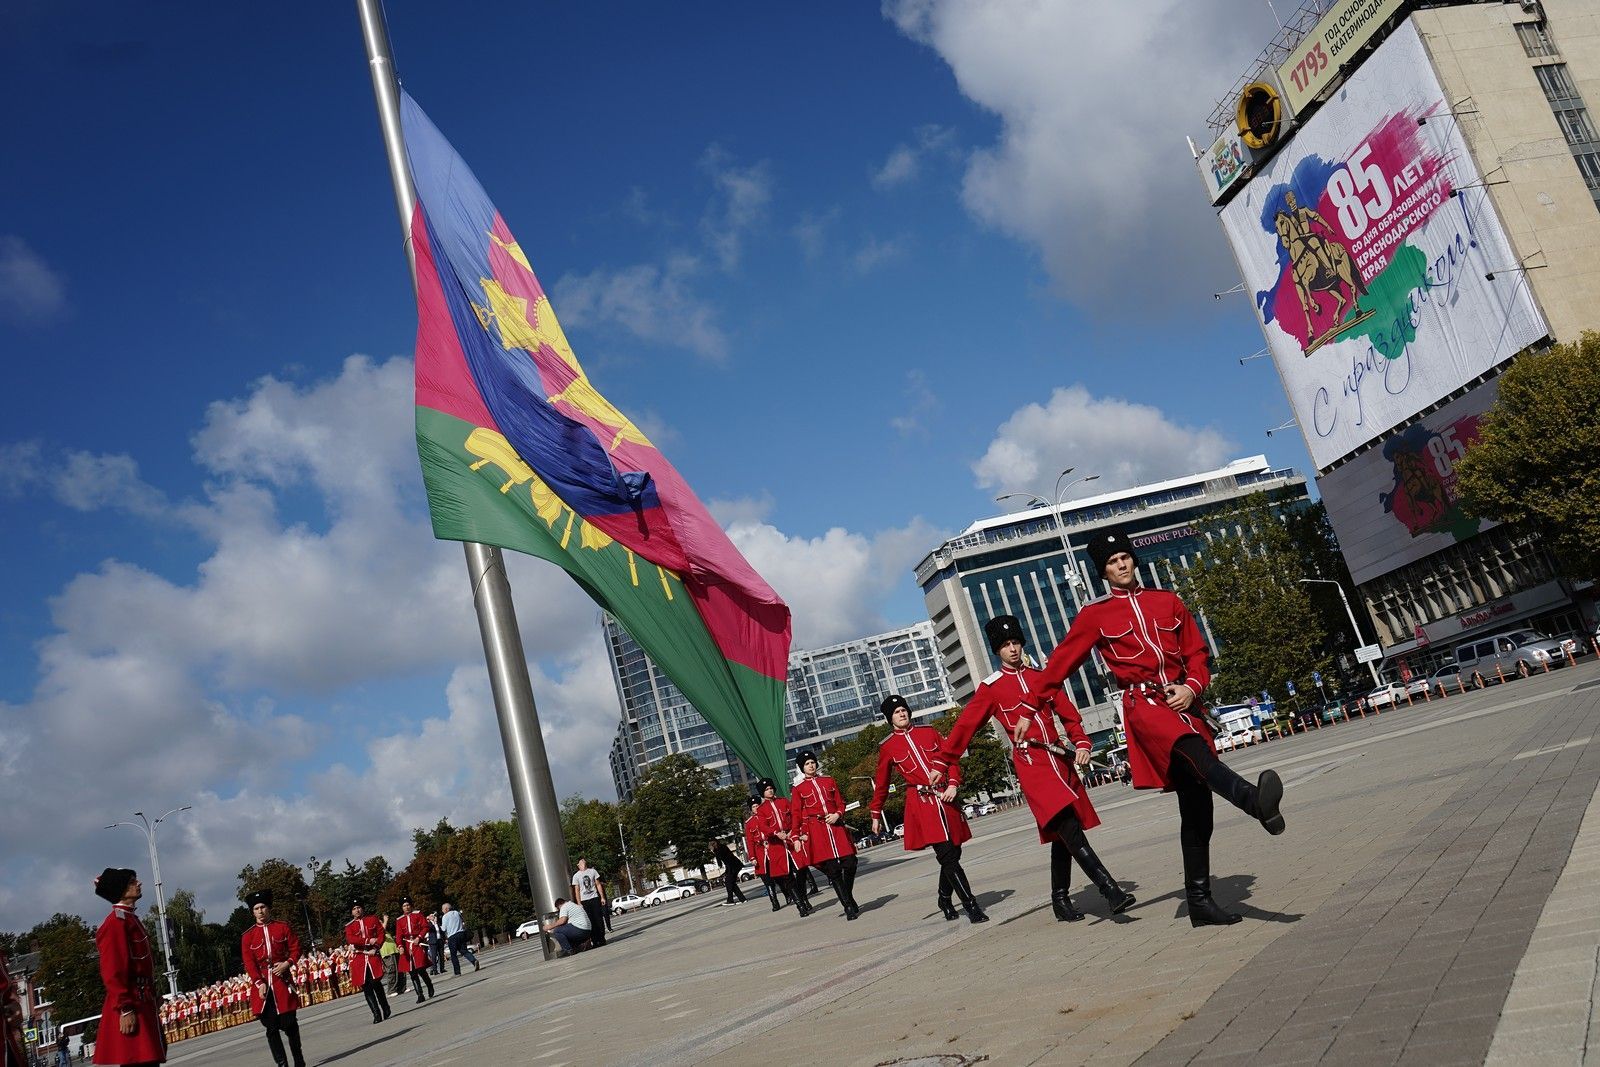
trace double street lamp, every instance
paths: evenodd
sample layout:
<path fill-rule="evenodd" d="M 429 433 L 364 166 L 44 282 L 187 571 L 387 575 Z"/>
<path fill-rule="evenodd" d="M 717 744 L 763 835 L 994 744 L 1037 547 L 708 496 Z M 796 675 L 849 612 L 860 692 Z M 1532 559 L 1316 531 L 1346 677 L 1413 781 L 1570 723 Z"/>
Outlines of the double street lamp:
<path fill-rule="evenodd" d="M 1300 578 L 1298 584 L 1330 584 L 1335 586 L 1339 593 L 1351 625 L 1353 637 L 1358 647 L 1362 644 L 1363 638 L 1352 609 L 1341 583 L 1327 579 Z M 1383 684 L 1374 662 L 1368 659 L 1367 664 L 1372 676 L 1375 687 Z"/>
<path fill-rule="evenodd" d="M 146 836 L 156 892 L 159 931 L 170 994 L 175 998 L 178 994 L 177 971 L 174 965 L 168 930 L 163 888 L 155 836 L 156 828 L 169 817 L 178 813 L 192 810 L 192 806 L 185 805 L 168 811 L 151 822 L 142 811 L 133 813 L 139 822 L 120 821 L 109 824 L 104 828 L 109 829 L 119 826 L 127 826 L 140 831 Z"/>
<path fill-rule="evenodd" d="M 995 498 L 997 503 L 1014 498 L 1026 498 L 1029 507 L 1042 507 L 1051 508 L 1053 520 L 1065 551 L 1068 580 L 1075 586 L 1083 587 L 1084 583 L 1077 566 L 1061 514 L 1066 492 L 1078 484 L 1098 480 L 1099 474 L 1089 474 L 1067 481 L 1067 477 L 1074 472 L 1075 468 L 1069 467 L 1060 472 L 1056 480 L 1054 505 L 1036 494 L 1012 492 L 1003 493 Z"/>

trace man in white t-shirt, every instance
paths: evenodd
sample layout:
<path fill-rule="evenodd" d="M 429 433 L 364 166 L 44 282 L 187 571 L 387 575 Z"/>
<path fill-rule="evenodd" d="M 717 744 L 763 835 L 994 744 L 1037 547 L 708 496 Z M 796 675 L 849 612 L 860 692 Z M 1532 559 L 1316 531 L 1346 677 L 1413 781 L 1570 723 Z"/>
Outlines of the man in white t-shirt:
<path fill-rule="evenodd" d="M 593 930 L 588 914 L 581 905 L 560 896 L 556 900 L 557 910 L 556 917 L 548 927 L 546 932 L 555 939 L 560 947 L 558 957 L 568 956 L 588 945 Z"/>
<path fill-rule="evenodd" d="M 571 885 L 575 900 L 588 915 L 593 948 L 605 945 L 605 914 L 607 906 L 600 872 L 588 867 L 586 859 L 580 858 L 577 862 L 577 871 L 572 875 Z"/>

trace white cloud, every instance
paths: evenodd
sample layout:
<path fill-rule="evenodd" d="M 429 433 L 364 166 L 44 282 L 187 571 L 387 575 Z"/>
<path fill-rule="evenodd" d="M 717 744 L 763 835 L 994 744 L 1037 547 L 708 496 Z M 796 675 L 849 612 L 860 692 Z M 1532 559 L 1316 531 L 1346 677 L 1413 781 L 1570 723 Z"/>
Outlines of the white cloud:
<path fill-rule="evenodd" d="M 807 262 L 815 262 L 821 259 L 825 251 L 828 230 L 837 222 L 841 215 L 841 210 L 836 206 L 820 214 L 804 213 L 792 229 L 792 234 L 798 243 Z"/>
<path fill-rule="evenodd" d="M 169 509 L 163 493 L 141 479 L 136 461 L 125 454 L 98 454 L 75 450 L 49 451 L 37 440 L 0 445 L 0 494 L 12 497 L 42 489 L 60 504 L 80 513 L 105 509 L 125 511 L 144 518 L 161 518 Z"/>
<path fill-rule="evenodd" d="M 938 410 L 940 404 L 930 385 L 926 373 L 919 369 L 912 369 L 906 373 L 905 399 L 897 415 L 890 418 L 890 424 L 903 438 L 925 431 L 923 420 Z"/>
<path fill-rule="evenodd" d="M 875 188 L 886 190 L 906 183 L 916 178 L 919 168 L 918 154 L 910 146 L 902 144 L 894 148 L 881 166 L 874 171 L 871 177 L 872 184 Z"/>
<path fill-rule="evenodd" d="M 22 239 L 13 235 L 0 236 L 0 314 L 13 321 L 25 324 L 40 324 L 54 319 L 66 310 L 66 294 L 64 282 L 58 273 Z"/>
<path fill-rule="evenodd" d="M 1223 239 L 1201 194 L 1183 136 L 1202 127 L 1213 97 L 1226 91 L 1273 30 L 1264 4 L 1243 13 L 1233 0 L 1140 0 L 1107 5 L 1006 0 L 976 5 L 956 0 L 885 0 L 884 12 L 904 34 L 932 48 L 950 67 L 963 93 L 1001 119 L 998 142 L 971 154 L 962 191 L 966 208 L 981 221 L 1036 247 L 1061 293 L 1086 304 L 1105 296 L 1136 294 L 1151 302 L 1216 290 L 1216 282 L 1232 274 Z"/>
<path fill-rule="evenodd" d="M 764 493 L 758 497 L 745 497 L 725 499 L 712 499 L 706 502 L 706 507 L 715 520 L 724 527 L 765 522 L 774 510 L 775 502 L 770 493 Z"/>
<path fill-rule="evenodd" d="M 874 169 L 870 176 L 871 184 L 880 191 L 887 191 L 914 181 L 920 174 L 923 160 L 931 156 L 959 157 L 954 130 L 929 123 L 916 129 L 915 144 L 900 143 L 892 149 L 882 165 Z"/>
<path fill-rule="evenodd" d="M 1115 398 L 1097 398 L 1081 385 L 1056 388 L 1046 404 L 1031 403 L 1017 410 L 1000 426 L 981 459 L 972 465 L 978 486 L 987 490 L 1046 493 L 1058 472 L 1071 465 L 1079 475 L 1099 474 L 1097 482 L 1080 484 L 1071 496 L 1084 496 L 1225 465 L 1237 448 L 1222 432 L 1207 428 L 1198 429 L 1173 421 L 1155 407 Z"/>
<path fill-rule="evenodd" d="M 763 161 L 744 167 L 735 165 L 730 154 L 717 145 L 711 145 L 701 159 L 701 167 L 711 179 L 715 190 L 701 223 L 703 237 L 725 271 L 732 271 L 740 264 L 744 236 L 761 221 L 772 198 L 773 181 L 769 162 Z"/>
<path fill-rule="evenodd" d="M 727 359 L 729 343 L 712 306 L 695 293 L 694 284 L 703 267 L 697 257 L 681 254 L 669 257 L 664 265 L 638 264 L 620 270 L 598 269 L 587 274 L 567 275 L 557 281 L 553 301 L 558 315 L 569 328 L 606 324 L 616 324 L 640 340 L 683 348 L 715 363 Z"/>
<path fill-rule="evenodd" d="M 903 527 L 885 530 L 870 536 L 835 527 L 816 537 L 791 536 L 762 521 L 734 522 L 727 531 L 734 544 L 791 608 L 795 648 L 817 648 L 886 629 L 883 606 L 896 586 L 904 582 L 917 561 L 944 536 L 918 517 Z"/>
<path fill-rule="evenodd" d="M 880 239 L 870 235 L 864 243 L 851 257 L 852 266 L 858 274 L 866 274 L 889 262 L 901 257 L 905 251 L 908 242 L 903 238 Z"/>

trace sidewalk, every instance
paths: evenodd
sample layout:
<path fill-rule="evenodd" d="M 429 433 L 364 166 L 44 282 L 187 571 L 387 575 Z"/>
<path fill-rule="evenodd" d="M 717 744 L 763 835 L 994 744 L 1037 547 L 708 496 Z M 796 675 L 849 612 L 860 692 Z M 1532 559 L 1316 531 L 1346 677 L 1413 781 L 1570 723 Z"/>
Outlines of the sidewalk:
<path fill-rule="evenodd" d="M 730 909 L 709 895 L 620 918 L 607 947 L 546 965 L 531 944 L 494 952 L 481 973 L 447 981 L 429 1005 L 396 1005 L 396 1017 L 379 1028 L 332 1004 L 301 1013 L 310 1061 L 350 1066 L 482 1062 L 530 1064 L 814 1063 L 1174 1064 L 1181 1063 L 1579 1063 L 1594 1033 L 1594 978 L 1600 931 L 1593 876 L 1600 865 L 1600 814 L 1586 821 L 1600 778 L 1600 746 L 1589 743 L 1600 720 L 1600 666 L 1593 664 L 1284 739 L 1225 757 L 1245 775 L 1273 765 L 1285 778 L 1288 832 L 1277 839 L 1220 802 L 1213 845 L 1214 893 L 1246 919 L 1233 927 L 1193 930 L 1186 919 L 1173 798 L 1108 785 L 1091 794 L 1105 822 L 1089 836 L 1108 866 L 1140 902 L 1115 920 L 1077 872 L 1074 898 L 1088 920 L 1057 924 L 1048 910 L 1048 855 L 1024 809 L 977 819 L 963 861 L 993 922 L 943 922 L 934 908 L 934 861 L 884 845 L 864 853 L 856 890 L 863 917 L 846 924 L 826 887 L 811 918 L 771 911 L 761 897 Z M 171 1062 L 223 1064 L 266 1053 L 257 1027 L 246 1038 L 179 1045 Z"/>

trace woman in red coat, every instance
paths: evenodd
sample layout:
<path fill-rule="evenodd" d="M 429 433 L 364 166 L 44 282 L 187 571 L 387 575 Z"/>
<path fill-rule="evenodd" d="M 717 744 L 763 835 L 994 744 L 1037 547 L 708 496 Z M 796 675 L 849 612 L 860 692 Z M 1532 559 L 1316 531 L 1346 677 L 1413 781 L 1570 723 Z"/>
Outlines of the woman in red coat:
<path fill-rule="evenodd" d="M 1078 711 L 1060 688 L 1046 693 L 1043 673 L 1028 664 L 1024 654 L 1024 635 L 1018 618 L 1001 614 L 985 625 L 986 636 L 1002 668 L 982 681 L 959 717 L 933 766 L 941 773 L 965 752 L 972 737 L 992 718 L 997 719 L 1012 739 L 1011 757 L 1020 786 L 1036 820 L 1040 841 L 1051 845 L 1051 901 L 1056 920 L 1072 922 L 1084 918 L 1069 899 L 1071 866 L 1074 858 L 1108 902 L 1112 914 L 1119 914 L 1135 904 L 1135 898 L 1120 887 L 1088 842 L 1085 832 L 1100 822 L 1077 771 L 1088 763 L 1091 746 Z"/>
<path fill-rule="evenodd" d="M 790 801 L 809 864 L 822 869 L 832 885 L 848 920 L 852 921 L 859 917 L 859 909 L 853 896 L 853 885 L 858 862 L 855 846 L 843 822 L 844 802 L 834 778 L 819 775 L 819 762 L 813 752 L 803 750 L 795 760 L 804 777 L 794 788 Z"/>
<path fill-rule="evenodd" d="M 389 1019 L 391 1012 L 383 986 L 384 967 L 379 952 L 386 939 L 386 933 L 380 919 L 365 914 L 364 906 L 359 900 L 351 901 L 352 920 L 344 928 L 345 939 L 352 952 L 349 963 L 350 980 L 353 987 L 362 992 L 373 1015 L 373 1024 Z"/>
<path fill-rule="evenodd" d="M 94 892 L 114 906 L 95 935 L 101 976 L 106 992 L 95 1048 L 94 1063 L 130 1066 L 165 1062 L 166 1049 L 159 1019 L 151 944 L 135 910 L 143 890 L 134 870 L 108 868 L 96 879 Z"/>
<path fill-rule="evenodd" d="M 888 793 L 890 768 L 898 770 L 907 785 L 903 822 L 903 840 L 906 851 L 932 847 L 939 863 L 938 904 L 946 920 L 960 918 L 952 904 L 952 894 L 960 898 L 972 924 L 989 921 L 977 902 L 960 862 L 961 844 L 971 837 L 970 828 L 958 808 L 952 805 L 960 783 L 960 763 L 953 764 L 948 771 L 949 784 L 941 790 L 934 787 L 930 775 L 944 738 L 931 725 L 912 726 L 909 704 L 897 694 L 885 698 L 879 710 L 894 729 L 880 745 L 874 792 L 870 807 L 873 833 L 883 825 L 882 809 Z"/>
<path fill-rule="evenodd" d="M 413 909 L 413 904 L 409 896 L 401 900 L 402 913 L 395 921 L 395 939 L 400 950 L 396 958 L 399 972 L 402 976 L 409 975 L 416 994 L 416 1003 L 420 1004 L 424 1002 L 423 984 L 426 984 L 428 999 L 434 996 L 434 987 L 430 977 L 427 947 L 428 927 L 426 917 Z"/>
<path fill-rule="evenodd" d="M 301 959 L 301 947 L 289 924 L 271 917 L 272 892 L 267 889 L 250 893 L 244 898 L 255 920 L 255 925 L 246 930 L 241 939 L 241 953 L 245 971 L 251 980 L 250 1009 L 266 1030 L 269 1047 L 276 1064 L 285 1065 L 284 1035 L 288 1037 L 288 1049 L 293 1058 L 293 1067 L 305 1067 L 296 1015 L 301 1000 L 290 969 Z"/>

